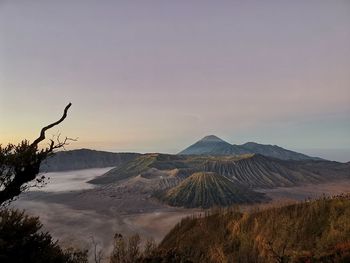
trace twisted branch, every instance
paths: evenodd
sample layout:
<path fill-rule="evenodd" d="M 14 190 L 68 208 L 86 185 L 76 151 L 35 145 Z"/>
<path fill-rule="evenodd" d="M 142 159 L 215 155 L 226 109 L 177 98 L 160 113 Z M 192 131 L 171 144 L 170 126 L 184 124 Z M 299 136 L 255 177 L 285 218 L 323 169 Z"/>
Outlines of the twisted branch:
<path fill-rule="evenodd" d="M 55 126 L 61 123 L 67 116 L 68 109 L 70 108 L 72 104 L 70 102 L 65 108 L 62 116 L 59 120 L 44 127 L 42 129 L 40 133 L 40 136 L 31 144 L 32 148 L 33 146 L 37 146 L 41 141 L 45 140 L 45 132 L 49 129 L 50 129 Z"/>

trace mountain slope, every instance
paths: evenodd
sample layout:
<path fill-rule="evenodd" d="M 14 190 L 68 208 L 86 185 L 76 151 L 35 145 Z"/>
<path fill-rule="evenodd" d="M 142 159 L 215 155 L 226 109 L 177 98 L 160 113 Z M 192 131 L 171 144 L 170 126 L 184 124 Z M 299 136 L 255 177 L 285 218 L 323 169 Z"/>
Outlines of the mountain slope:
<path fill-rule="evenodd" d="M 86 149 L 80 149 L 78 150 L 64 151 L 58 152 L 54 155 L 46 160 L 41 166 L 41 171 L 49 172 L 56 171 L 62 171 L 83 169 L 94 168 L 99 168 L 117 166 L 134 159 L 140 155 L 136 153 L 116 153 Z"/>
<path fill-rule="evenodd" d="M 187 148 L 179 153 L 181 155 L 236 155 L 248 153 L 249 152 L 245 149 L 235 145 L 232 145 L 225 141 L 213 135 L 211 135 L 203 138 Z"/>
<path fill-rule="evenodd" d="M 255 203 L 263 200 L 265 198 L 260 193 L 256 193 L 240 185 L 231 181 L 225 177 L 211 172 L 199 172 L 192 175 L 183 181 L 177 186 L 167 191 L 162 200 L 173 206 L 180 206 L 190 208 L 197 207 L 208 208 L 214 206 L 227 206 L 238 203 Z"/>
<path fill-rule="evenodd" d="M 159 246 L 159 251 L 170 251 L 178 257 L 185 258 L 190 262 L 283 262 L 349 262 L 350 258 L 350 211 L 350 195 L 345 195 L 329 199 L 323 198 L 319 200 L 280 207 L 266 209 L 249 213 L 236 210 L 224 210 L 204 216 L 184 219 L 167 234 Z"/>
<path fill-rule="evenodd" d="M 283 148 L 276 145 L 268 145 L 260 144 L 253 142 L 247 142 L 249 143 L 242 144 L 241 147 L 252 153 L 260 154 L 266 156 L 280 159 L 285 160 L 321 160 L 321 158 L 307 156 L 307 155 L 289 150 Z"/>

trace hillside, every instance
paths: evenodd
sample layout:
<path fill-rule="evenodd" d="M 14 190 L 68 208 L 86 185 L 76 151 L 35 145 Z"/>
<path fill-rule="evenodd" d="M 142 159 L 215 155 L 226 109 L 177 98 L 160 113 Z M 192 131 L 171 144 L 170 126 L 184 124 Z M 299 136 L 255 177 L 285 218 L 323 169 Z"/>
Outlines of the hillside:
<path fill-rule="evenodd" d="M 215 206 L 228 206 L 232 204 L 247 203 L 255 203 L 264 200 L 264 196 L 262 194 L 254 192 L 241 185 L 236 184 L 225 177 L 211 172 L 199 172 L 192 175 L 183 181 L 177 186 L 167 191 L 161 199 L 170 205 L 175 206 L 179 206 L 189 208 L 198 207 L 207 208 Z"/>
<path fill-rule="evenodd" d="M 64 151 L 58 152 L 54 155 L 46 160 L 41 166 L 41 171 L 49 172 L 58 171 L 63 171 L 83 169 L 94 168 L 98 168 L 118 166 L 124 163 L 134 159 L 140 155 L 136 153 L 116 153 L 86 149 L 80 149 L 78 150 Z"/>
<path fill-rule="evenodd" d="M 283 148 L 276 145 L 270 145 L 260 144 L 253 142 L 249 142 L 241 145 L 237 145 L 231 144 L 213 135 L 211 135 L 203 138 L 179 153 L 181 155 L 214 155 L 218 156 L 223 155 L 229 155 L 252 154 L 260 154 L 269 157 L 277 158 L 283 160 L 321 160 L 321 158 L 307 156 L 307 155 L 289 150 Z"/>
<path fill-rule="evenodd" d="M 203 217 L 184 219 L 169 232 L 159 246 L 159 251 L 172 251 L 171 253 L 190 262 L 294 262 L 349 262 L 350 258 L 350 205 L 349 195 L 326 199 L 267 209 L 254 212 L 241 212 L 236 209 L 230 209 L 217 211 Z"/>

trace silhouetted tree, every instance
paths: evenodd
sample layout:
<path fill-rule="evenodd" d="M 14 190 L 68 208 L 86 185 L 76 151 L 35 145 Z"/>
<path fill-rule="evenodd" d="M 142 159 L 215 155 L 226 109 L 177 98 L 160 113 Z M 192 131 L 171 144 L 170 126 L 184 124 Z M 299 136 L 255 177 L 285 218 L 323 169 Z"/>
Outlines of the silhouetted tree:
<path fill-rule="evenodd" d="M 33 217 L 26 215 L 22 212 L 17 210 L 2 209 L 0 212 L 0 262 L 3 263 L 22 263 L 72 263 L 87 263 L 87 251 L 83 251 L 72 248 L 64 251 L 52 238 L 50 234 L 46 232 L 41 232 L 42 225 L 37 217 Z"/>
<path fill-rule="evenodd" d="M 69 103 L 65 108 L 62 117 L 57 121 L 46 126 L 41 129 L 40 136 L 31 143 L 25 139 L 17 145 L 9 144 L 3 148 L 0 144 L 0 206 L 6 204 L 22 193 L 24 191 L 30 187 L 43 185 L 45 176 L 38 176 L 41 162 L 56 151 L 54 150 L 64 147 L 71 139 L 66 137 L 63 141 L 60 140 L 60 136 L 58 135 L 55 140 L 51 139 L 48 147 L 39 150 L 39 144 L 45 140 L 45 132 L 55 126 L 61 123 L 67 117 L 67 113 L 72 103 Z"/>

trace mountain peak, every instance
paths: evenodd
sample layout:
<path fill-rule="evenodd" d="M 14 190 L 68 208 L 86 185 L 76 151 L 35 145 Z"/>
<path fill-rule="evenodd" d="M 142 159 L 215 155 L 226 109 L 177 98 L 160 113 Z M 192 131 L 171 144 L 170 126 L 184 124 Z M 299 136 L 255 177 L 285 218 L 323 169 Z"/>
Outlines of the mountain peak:
<path fill-rule="evenodd" d="M 187 155 L 234 155 L 248 153 L 245 149 L 231 144 L 225 141 L 214 135 L 208 135 L 187 148 L 181 152 L 180 153 L 180 154 Z"/>
<path fill-rule="evenodd" d="M 210 135 L 206 136 L 199 141 L 201 141 L 210 142 L 208 141 L 213 142 L 224 142 L 224 140 L 223 140 L 218 137 L 214 135 Z"/>

